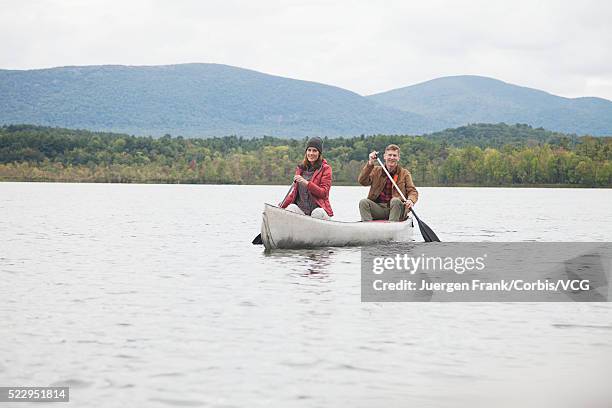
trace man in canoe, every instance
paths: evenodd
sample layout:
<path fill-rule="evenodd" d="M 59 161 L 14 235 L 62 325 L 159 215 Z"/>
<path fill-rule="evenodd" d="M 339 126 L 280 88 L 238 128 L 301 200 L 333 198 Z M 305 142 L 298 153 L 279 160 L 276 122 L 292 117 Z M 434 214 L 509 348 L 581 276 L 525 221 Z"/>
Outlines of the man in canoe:
<path fill-rule="evenodd" d="M 396 221 L 405 220 L 408 216 L 409 211 L 418 199 L 418 194 L 409 171 L 399 165 L 400 155 L 400 148 L 396 144 L 391 144 L 385 148 L 384 161 L 385 166 L 404 195 L 408 200 L 403 204 L 401 197 L 383 170 L 380 166 L 373 166 L 377 158 L 377 152 L 370 153 L 368 162 L 362 170 L 357 181 L 364 186 L 370 186 L 368 197 L 359 201 L 359 208 L 362 221 L 383 220 Z"/>
<path fill-rule="evenodd" d="M 323 142 L 321 138 L 317 137 L 312 137 L 307 143 L 303 162 L 297 166 L 292 187 L 287 195 L 280 205 L 280 207 L 296 213 L 322 219 L 327 219 L 334 215 L 329 201 L 329 192 L 331 188 L 332 180 L 332 169 L 322 155 L 323 147 Z"/>

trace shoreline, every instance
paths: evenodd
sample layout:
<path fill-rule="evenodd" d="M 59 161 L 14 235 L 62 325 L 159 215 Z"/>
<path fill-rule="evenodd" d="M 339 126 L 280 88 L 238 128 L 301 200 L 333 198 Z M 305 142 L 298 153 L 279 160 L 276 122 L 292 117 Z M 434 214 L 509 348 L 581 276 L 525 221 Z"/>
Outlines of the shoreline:
<path fill-rule="evenodd" d="M 223 185 L 246 186 L 288 186 L 289 182 L 287 184 L 281 183 L 254 183 L 212 182 L 207 183 L 183 181 L 161 181 L 157 180 L 143 181 L 116 181 L 94 180 L 43 179 L 6 179 L 0 178 L 0 183 L 59 183 L 82 184 L 129 184 L 152 185 L 175 185 L 179 184 L 186 185 Z M 576 184 L 506 184 L 502 185 L 484 184 L 471 184 L 467 183 L 453 184 L 435 184 L 428 183 L 424 184 L 419 184 L 416 188 L 423 187 L 469 188 L 532 188 L 569 189 L 573 188 L 580 189 L 611 189 L 612 186 L 592 186 Z M 363 187 L 357 183 L 337 182 L 332 186 L 346 186 Z"/>

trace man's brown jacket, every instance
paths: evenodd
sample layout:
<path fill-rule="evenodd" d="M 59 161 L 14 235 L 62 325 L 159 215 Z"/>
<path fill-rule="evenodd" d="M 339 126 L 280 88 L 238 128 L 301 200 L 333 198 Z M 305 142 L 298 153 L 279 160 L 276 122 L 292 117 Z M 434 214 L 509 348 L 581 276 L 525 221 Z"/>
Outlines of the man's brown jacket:
<path fill-rule="evenodd" d="M 371 186 L 367 198 L 373 201 L 375 201 L 383 190 L 386 182 L 388 178 L 382 168 L 383 167 L 367 164 L 362 170 L 358 178 L 358 182 L 364 186 Z M 406 169 L 402 168 L 398 163 L 395 174 L 398 174 L 397 184 L 406 198 L 410 199 L 414 203 L 416 203 L 418 199 L 418 193 L 412 179 L 410 172 Z M 401 197 L 394 186 L 392 189 L 392 197 L 397 197 L 401 199 Z"/>

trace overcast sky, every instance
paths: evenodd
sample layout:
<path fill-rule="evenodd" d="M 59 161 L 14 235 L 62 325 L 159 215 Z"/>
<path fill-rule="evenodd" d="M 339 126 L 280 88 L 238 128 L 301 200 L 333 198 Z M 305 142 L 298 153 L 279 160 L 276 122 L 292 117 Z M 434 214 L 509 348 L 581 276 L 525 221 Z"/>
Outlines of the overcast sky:
<path fill-rule="evenodd" d="M 192 62 L 213 62 L 248 68 L 267 73 L 339 86 L 365 95 L 417 83 L 442 76 L 468 74 L 488 76 L 512 83 L 536 88 L 566 97 L 597 96 L 612 99 L 612 1 L 546 1 L 528 0 L 498 1 L 399 1 L 239 0 L 208 1 L 204 0 L 166 1 L 156 0 L 0 0 L 0 69 L 25 69 L 72 65 L 122 64 L 131 65 L 150 65 Z"/>

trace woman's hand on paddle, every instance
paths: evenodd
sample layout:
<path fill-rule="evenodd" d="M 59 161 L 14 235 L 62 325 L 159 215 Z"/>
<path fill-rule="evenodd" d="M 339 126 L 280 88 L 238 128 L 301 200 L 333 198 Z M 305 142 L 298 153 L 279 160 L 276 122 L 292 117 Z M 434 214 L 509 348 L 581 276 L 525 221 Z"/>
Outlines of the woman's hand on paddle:
<path fill-rule="evenodd" d="M 373 166 L 377 158 L 377 153 L 376 151 L 372 151 L 369 155 L 368 165 L 369 164 Z"/>
<path fill-rule="evenodd" d="M 414 203 L 409 199 L 407 199 L 405 203 L 404 203 L 406 211 L 410 210 L 414 205 Z"/>
<path fill-rule="evenodd" d="M 301 184 L 308 184 L 308 180 L 304 179 L 301 175 L 295 175 L 294 178 L 294 182 L 297 182 Z"/>

